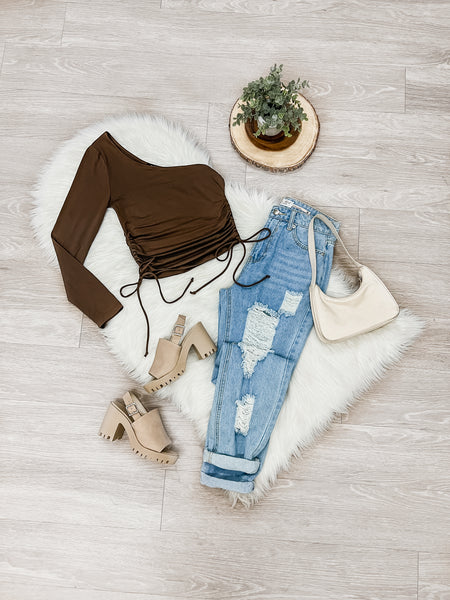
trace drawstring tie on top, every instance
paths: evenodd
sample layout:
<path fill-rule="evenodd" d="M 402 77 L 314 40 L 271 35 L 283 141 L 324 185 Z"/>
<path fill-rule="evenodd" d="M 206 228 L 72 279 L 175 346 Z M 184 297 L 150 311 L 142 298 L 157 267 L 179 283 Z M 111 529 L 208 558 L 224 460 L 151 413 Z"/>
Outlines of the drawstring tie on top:
<path fill-rule="evenodd" d="M 140 292 L 140 287 L 144 278 L 149 274 L 155 279 L 159 289 L 160 295 L 163 301 L 168 304 L 171 304 L 176 302 L 182 298 L 194 280 L 192 277 L 179 297 L 172 300 L 167 300 L 164 296 L 158 277 L 154 272 L 151 263 L 154 260 L 151 258 L 141 263 L 139 278 L 137 282 L 126 284 L 120 288 L 120 295 L 125 298 L 129 297 L 135 293 L 137 293 L 138 299 L 140 305 L 146 321 L 146 328 L 147 332 L 146 339 L 145 352 L 144 356 L 148 356 L 148 348 L 150 336 L 150 325 L 147 313 L 143 304 Z M 126 294 L 121 291 L 130 286 L 135 286 L 135 289 Z"/>
<path fill-rule="evenodd" d="M 227 250 L 225 258 L 221 259 L 218 256 L 218 249 L 215 254 L 215 258 L 221 262 L 228 261 L 226 267 L 217 275 L 196 290 L 190 292 L 191 294 L 195 294 L 221 276 L 227 270 L 230 265 L 232 260 L 234 247 L 238 244 L 241 244 L 243 248 L 243 255 L 233 272 L 232 278 L 234 283 L 242 287 L 251 287 L 260 283 L 271 276 L 267 275 L 255 282 L 250 284 L 241 284 L 236 279 L 236 273 L 246 256 L 246 250 L 245 243 L 254 243 L 266 240 L 272 233 L 270 229 L 266 227 L 264 227 L 250 236 L 249 238 L 244 239 L 240 238 L 231 244 Z M 264 237 L 254 240 L 253 238 L 264 231 L 268 231 L 268 234 Z"/>
<path fill-rule="evenodd" d="M 140 263 L 139 272 L 139 277 L 137 282 L 130 283 L 123 285 L 120 289 L 120 295 L 126 299 L 137 292 L 138 300 L 146 321 L 147 337 L 146 335 L 145 358 L 148 354 L 148 350 L 150 335 L 150 325 L 147 313 L 143 304 L 140 292 L 140 288 L 143 280 L 148 275 L 156 280 L 162 300 L 168 304 L 175 303 L 183 297 L 195 279 L 191 278 L 181 294 L 176 298 L 172 300 L 167 300 L 164 296 L 157 274 L 154 271 L 152 265 L 154 258 L 152 257 Z M 198 288 L 190 293 L 195 294 L 224 274 L 230 265 L 232 260 L 234 247 L 238 244 L 241 244 L 243 248 L 243 255 L 233 272 L 233 282 L 242 287 L 251 287 L 260 283 L 271 276 L 267 274 L 259 280 L 249 284 L 245 284 L 239 283 L 236 279 L 236 273 L 244 260 L 246 255 L 246 243 L 256 243 L 266 240 L 272 233 L 269 228 L 264 227 L 249 237 L 245 239 L 240 238 L 236 240 L 227 248 L 225 258 L 219 258 L 219 247 L 215 253 L 215 257 L 218 261 L 223 262 L 227 261 L 225 268 L 218 274 Z M 267 235 L 256 240 L 252 239 L 264 231 L 268 231 Z M 123 293 L 124 289 L 131 286 L 135 286 L 131 292 L 127 293 Z M 174 270 L 178 268 L 177 266 L 171 268 L 168 267 L 163 270 Z"/>

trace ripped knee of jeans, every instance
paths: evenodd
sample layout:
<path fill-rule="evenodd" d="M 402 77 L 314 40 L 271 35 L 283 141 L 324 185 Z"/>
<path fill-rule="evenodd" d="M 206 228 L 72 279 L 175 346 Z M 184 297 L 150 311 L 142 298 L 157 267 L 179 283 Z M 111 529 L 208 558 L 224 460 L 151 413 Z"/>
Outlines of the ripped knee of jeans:
<path fill-rule="evenodd" d="M 274 352 L 271 348 L 279 320 L 279 313 L 276 311 L 259 302 L 255 302 L 248 310 L 248 313 L 242 341 L 238 344 L 242 352 L 242 367 L 244 372 L 244 376 L 250 377 L 253 373 L 257 363 L 265 358 L 269 352 Z"/>

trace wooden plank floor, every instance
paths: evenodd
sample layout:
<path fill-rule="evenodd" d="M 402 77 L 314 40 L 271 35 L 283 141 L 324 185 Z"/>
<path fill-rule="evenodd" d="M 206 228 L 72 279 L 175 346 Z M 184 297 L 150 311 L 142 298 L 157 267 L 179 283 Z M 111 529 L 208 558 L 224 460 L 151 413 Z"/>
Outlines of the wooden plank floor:
<path fill-rule="evenodd" d="M 0 597 L 6 600 L 128 600 L 211 599 L 282 600 L 434 600 L 450 598 L 449 445 L 449 165 L 449 72 L 450 6 L 447 0 L 257 0 L 2 0 L 0 8 L 0 380 L 3 405 L 0 434 L 2 470 Z M 125 442 L 112 447 L 96 435 L 108 402 L 134 385 L 105 347 L 98 328 L 67 302 L 59 273 L 48 265 L 29 228 L 30 190 L 41 167 L 57 145 L 93 121 L 128 110 L 161 112 L 186 124 L 207 146 L 219 172 L 244 184 L 303 199 L 340 219 L 351 251 L 379 271 L 401 303 L 427 320 L 427 330 L 406 356 L 281 477 L 266 499 L 250 510 L 230 507 L 222 493 L 199 485 L 201 450 L 193 427 L 169 403 L 161 406 L 163 417 L 181 457 L 176 466 L 165 469 L 134 456 Z M 246 83 L 266 73 L 273 63 L 284 63 L 284 79 L 308 78 L 306 94 L 318 111 L 322 127 L 316 150 L 301 169 L 287 174 L 271 174 L 246 164 L 231 148 L 228 135 L 228 112 Z"/>

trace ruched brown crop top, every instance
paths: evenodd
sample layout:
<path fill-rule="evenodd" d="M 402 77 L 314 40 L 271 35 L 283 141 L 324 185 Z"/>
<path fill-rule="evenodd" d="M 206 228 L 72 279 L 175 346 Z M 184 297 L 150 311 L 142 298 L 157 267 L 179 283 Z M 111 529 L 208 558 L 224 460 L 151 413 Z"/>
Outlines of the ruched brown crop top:
<path fill-rule="evenodd" d="M 187 291 L 193 282 L 193 277 L 178 297 L 169 301 L 163 295 L 159 279 L 186 272 L 207 261 L 215 258 L 228 264 L 215 277 L 196 290 L 189 290 L 193 295 L 223 274 L 231 263 L 233 249 L 236 244 L 242 244 L 244 253 L 233 273 L 233 280 L 239 285 L 234 276 L 245 257 L 245 242 L 261 241 L 270 235 L 270 230 L 264 227 L 245 240 L 240 237 L 224 190 L 225 184 L 223 177 L 207 164 L 192 164 L 166 167 L 145 162 L 124 147 L 106 130 L 86 149 L 51 234 L 62 275 L 68 299 L 101 328 L 124 307 L 121 303 L 83 264 L 93 240 L 96 236 L 108 207 L 114 209 L 122 226 L 128 246 L 139 268 L 139 281 L 126 284 L 120 289 L 121 297 L 128 297 L 136 292 L 147 324 L 146 356 L 148 352 L 150 330 L 148 318 L 139 291 L 143 278 L 155 278 L 162 298 L 167 303 L 177 302 Z M 134 288 L 128 293 L 122 293 L 127 286 Z"/>

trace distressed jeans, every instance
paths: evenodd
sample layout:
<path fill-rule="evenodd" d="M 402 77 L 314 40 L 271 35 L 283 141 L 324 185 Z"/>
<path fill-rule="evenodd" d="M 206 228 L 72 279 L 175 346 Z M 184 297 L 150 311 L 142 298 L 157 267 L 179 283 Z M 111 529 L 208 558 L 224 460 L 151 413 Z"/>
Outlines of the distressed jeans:
<path fill-rule="evenodd" d="M 212 380 L 215 385 L 215 394 L 209 420 L 201 470 L 201 484 L 244 493 L 252 492 L 254 480 L 261 468 L 267 451 L 269 439 L 285 397 L 291 376 L 313 325 L 309 296 L 311 270 L 308 252 L 308 227 L 311 217 L 320 212 L 295 198 L 285 197 L 279 204 L 272 207 L 265 227 L 271 229 L 271 236 L 254 244 L 237 280 L 242 284 L 249 284 L 267 275 L 271 276 L 253 287 L 242 287 L 236 284 L 219 290 L 218 341 Z M 315 220 L 314 225 L 317 265 L 317 284 L 325 291 L 328 284 L 336 239 L 331 231 L 323 222 Z M 338 231 L 339 222 L 328 216 Z M 262 232 L 260 238 L 268 234 Z"/>

